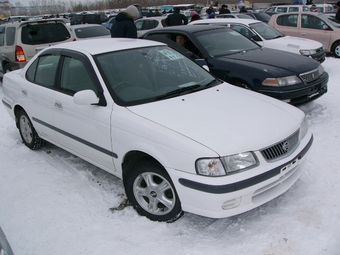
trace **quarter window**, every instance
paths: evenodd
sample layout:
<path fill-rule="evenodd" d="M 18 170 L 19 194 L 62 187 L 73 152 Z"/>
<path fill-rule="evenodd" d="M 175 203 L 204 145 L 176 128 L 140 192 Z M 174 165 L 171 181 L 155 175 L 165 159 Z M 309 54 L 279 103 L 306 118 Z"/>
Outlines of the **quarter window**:
<path fill-rule="evenodd" d="M 55 79 L 56 74 L 58 65 L 60 59 L 60 55 L 48 55 L 46 56 L 42 56 L 35 60 L 35 61 L 29 68 L 26 74 L 26 79 L 30 81 L 31 82 L 41 85 L 45 87 L 54 87 Z"/>
<path fill-rule="evenodd" d="M 12 46 L 14 44 L 15 38 L 15 34 L 16 28 L 14 27 L 7 27 L 6 36 L 6 45 L 8 46 Z"/>

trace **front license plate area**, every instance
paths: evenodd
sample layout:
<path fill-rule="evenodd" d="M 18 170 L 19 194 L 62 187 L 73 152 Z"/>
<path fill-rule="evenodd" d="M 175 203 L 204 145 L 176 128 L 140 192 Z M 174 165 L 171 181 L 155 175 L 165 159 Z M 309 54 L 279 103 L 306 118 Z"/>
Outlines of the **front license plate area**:
<path fill-rule="evenodd" d="M 295 159 L 295 160 L 281 168 L 281 173 L 287 173 L 298 166 L 298 159 Z"/>

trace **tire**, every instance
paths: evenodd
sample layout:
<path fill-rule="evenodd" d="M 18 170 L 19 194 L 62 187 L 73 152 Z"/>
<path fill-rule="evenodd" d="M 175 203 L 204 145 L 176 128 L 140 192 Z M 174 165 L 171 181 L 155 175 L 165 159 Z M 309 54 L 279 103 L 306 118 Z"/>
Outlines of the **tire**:
<path fill-rule="evenodd" d="M 9 63 L 6 63 L 4 66 L 3 70 L 3 74 L 13 71 L 13 70 Z"/>
<path fill-rule="evenodd" d="M 336 42 L 333 46 L 332 51 L 333 55 L 337 58 L 340 58 L 340 42 Z"/>
<path fill-rule="evenodd" d="M 145 216 L 151 220 L 170 223 L 175 221 L 181 217 L 183 213 L 177 193 L 171 180 L 165 169 L 159 163 L 149 160 L 143 160 L 136 163 L 128 172 L 124 183 L 127 197 L 134 208 L 140 215 Z"/>
<path fill-rule="evenodd" d="M 37 150 L 41 148 L 45 145 L 45 141 L 39 137 L 30 120 L 25 111 L 21 110 L 20 109 L 17 120 L 18 122 L 18 127 L 20 135 L 24 144 L 29 148 L 33 150 Z"/>

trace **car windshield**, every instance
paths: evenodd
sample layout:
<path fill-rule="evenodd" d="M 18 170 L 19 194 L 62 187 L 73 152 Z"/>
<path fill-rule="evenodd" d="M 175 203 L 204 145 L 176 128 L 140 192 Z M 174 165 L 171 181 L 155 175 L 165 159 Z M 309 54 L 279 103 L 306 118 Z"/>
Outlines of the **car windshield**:
<path fill-rule="evenodd" d="M 335 19 L 335 14 L 323 14 L 319 16 L 325 20 L 329 21 L 332 25 L 338 28 L 340 28 L 340 22 Z"/>
<path fill-rule="evenodd" d="M 239 33 L 233 30 L 229 29 L 214 29 L 216 30 L 211 30 L 203 32 L 196 33 L 196 38 L 208 52 L 210 56 L 216 57 L 233 54 L 237 53 L 257 49 L 261 47 L 245 37 Z"/>
<path fill-rule="evenodd" d="M 76 35 L 77 38 L 86 38 L 102 36 L 106 36 L 110 35 L 110 31 L 102 26 L 100 25 L 98 26 L 87 26 L 79 28 L 74 29 L 74 31 Z"/>
<path fill-rule="evenodd" d="M 129 106 L 161 100 L 199 91 L 221 83 L 217 80 L 203 68 L 185 56 L 167 46 L 139 48 L 116 52 L 111 52 L 95 56 L 96 63 L 113 98 L 119 105 Z"/>
<path fill-rule="evenodd" d="M 266 40 L 276 39 L 277 38 L 284 37 L 284 34 L 283 34 L 271 26 L 266 23 L 262 22 L 258 22 L 250 24 L 249 23 L 250 28 L 251 28 L 255 31 Z"/>

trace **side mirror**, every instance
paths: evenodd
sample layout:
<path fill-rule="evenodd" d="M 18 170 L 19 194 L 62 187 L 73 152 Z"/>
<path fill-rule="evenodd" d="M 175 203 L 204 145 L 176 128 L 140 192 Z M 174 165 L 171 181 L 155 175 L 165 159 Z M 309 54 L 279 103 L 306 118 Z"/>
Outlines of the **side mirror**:
<path fill-rule="evenodd" d="M 324 24 L 323 26 L 323 30 L 328 30 L 328 25 Z"/>
<path fill-rule="evenodd" d="M 80 105 L 96 105 L 99 103 L 99 99 L 93 90 L 83 90 L 74 94 L 73 99 L 74 103 Z"/>

